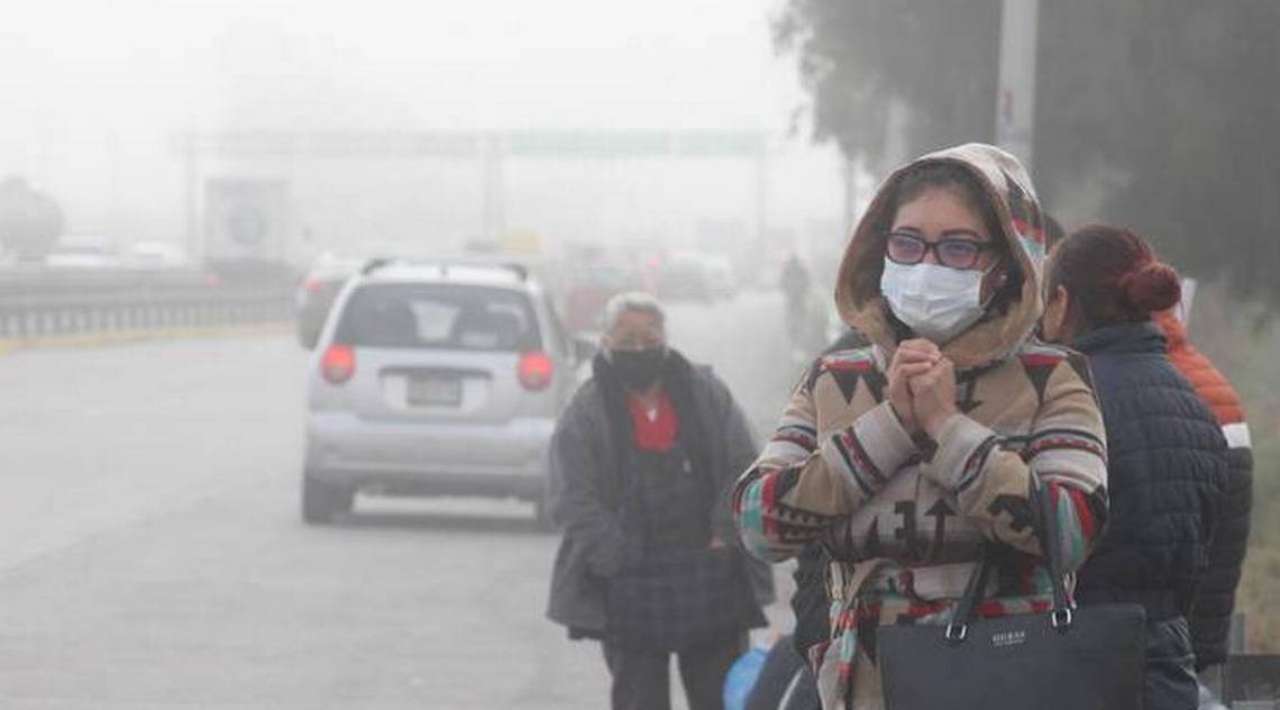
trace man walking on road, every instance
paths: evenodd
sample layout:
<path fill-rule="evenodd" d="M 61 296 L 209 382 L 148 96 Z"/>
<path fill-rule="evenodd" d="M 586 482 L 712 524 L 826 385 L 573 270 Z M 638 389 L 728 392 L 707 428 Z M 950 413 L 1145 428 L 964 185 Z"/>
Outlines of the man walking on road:
<path fill-rule="evenodd" d="M 780 279 L 780 286 L 786 301 L 786 318 L 789 335 L 793 341 L 799 340 L 804 332 L 806 313 L 806 307 L 811 281 L 809 273 L 797 254 L 792 254 L 784 264 Z"/>
<path fill-rule="evenodd" d="M 665 710 L 670 707 L 669 657 L 674 652 L 691 710 L 720 710 L 724 678 L 733 661 L 747 648 L 747 629 L 766 623 L 760 608 L 773 599 L 770 570 L 742 553 L 728 507 L 727 491 L 756 455 L 756 445 L 745 418 L 725 384 L 706 367 L 693 365 L 666 343 L 664 310 L 652 296 L 629 292 L 613 298 L 606 307 L 603 349 L 593 360 L 593 378 L 580 389 L 561 418 L 551 446 L 550 514 L 564 532 L 554 569 L 547 616 L 568 628 L 569 637 L 600 639 L 612 680 L 611 701 L 614 709 Z"/>

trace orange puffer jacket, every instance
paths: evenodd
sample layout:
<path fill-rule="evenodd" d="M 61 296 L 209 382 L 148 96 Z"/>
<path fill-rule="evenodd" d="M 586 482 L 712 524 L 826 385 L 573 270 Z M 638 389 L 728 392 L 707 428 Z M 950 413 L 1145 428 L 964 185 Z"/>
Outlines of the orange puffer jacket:
<path fill-rule="evenodd" d="M 1191 383 L 1203 400 L 1209 405 L 1224 428 L 1237 424 L 1244 425 L 1243 428 L 1234 428 L 1236 436 L 1227 435 L 1229 446 L 1236 447 L 1241 446 L 1250 447 L 1243 407 L 1236 391 L 1227 379 L 1204 354 L 1197 350 L 1189 341 L 1186 328 L 1170 310 L 1156 316 L 1156 321 L 1166 335 L 1169 357 L 1175 366 Z"/>

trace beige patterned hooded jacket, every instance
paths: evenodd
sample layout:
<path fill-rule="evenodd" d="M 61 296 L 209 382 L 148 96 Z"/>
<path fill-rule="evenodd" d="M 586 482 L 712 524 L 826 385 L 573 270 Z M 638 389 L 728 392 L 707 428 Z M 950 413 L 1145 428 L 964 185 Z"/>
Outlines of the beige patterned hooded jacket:
<path fill-rule="evenodd" d="M 1079 565 L 1106 518 L 1105 433 L 1085 361 L 1078 353 L 1040 343 L 1030 336 L 1041 312 L 1040 284 L 1043 241 L 1041 213 L 1025 171 L 1013 157 L 989 145 L 969 144 L 926 156 L 889 176 L 858 226 L 841 265 L 835 297 L 842 319 L 868 337 L 873 346 L 820 357 L 797 387 L 767 448 L 734 488 L 734 508 L 743 542 L 756 554 L 772 562 L 789 558 L 811 543 L 823 544 L 834 559 L 829 576 L 833 643 L 816 649 L 824 707 L 879 707 L 879 684 L 874 662 L 874 625 L 911 619 L 938 622 L 963 591 L 985 540 L 1005 551 L 988 615 L 1046 607 L 1049 587 L 1038 536 L 1037 496 L 1050 495 L 1062 532 L 1062 555 L 1070 570 Z M 908 435 L 886 400 L 887 367 L 899 338 L 879 289 L 894 186 L 910 169 L 931 161 L 957 162 L 977 176 L 995 207 L 1006 241 L 1024 277 L 1019 298 L 1001 312 L 992 312 L 941 348 L 956 365 L 958 410 L 933 441 Z"/>

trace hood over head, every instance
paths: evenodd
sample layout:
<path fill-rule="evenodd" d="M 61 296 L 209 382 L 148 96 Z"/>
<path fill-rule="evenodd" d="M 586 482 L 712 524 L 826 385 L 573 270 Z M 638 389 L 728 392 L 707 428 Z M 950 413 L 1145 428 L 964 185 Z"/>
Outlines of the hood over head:
<path fill-rule="evenodd" d="M 882 185 L 856 227 L 840 266 L 835 295 L 837 307 L 844 322 L 865 334 L 873 342 L 889 351 L 896 349 L 898 333 L 880 289 L 887 235 L 897 209 L 895 194 L 904 177 L 931 163 L 955 163 L 967 169 L 983 188 L 1000 225 L 1001 234 L 991 235 L 993 239 L 1004 239 L 1023 276 L 1020 292 L 1003 313 L 991 309 L 983 318 L 941 347 L 944 353 L 961 369 L 978 367 L 1006 358 L 1030 336 L 1042 311 L 1041 282 L 1044 257 L 1044 219 L 1027 172 L 1013 156 L 994 146 L 972 143 L 928 154 L 895 171 Z"/>

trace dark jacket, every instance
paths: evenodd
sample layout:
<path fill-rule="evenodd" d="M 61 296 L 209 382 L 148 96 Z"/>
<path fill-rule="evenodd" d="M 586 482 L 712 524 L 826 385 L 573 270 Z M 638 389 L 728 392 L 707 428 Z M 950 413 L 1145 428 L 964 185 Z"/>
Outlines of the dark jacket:
<path fill-rule="evenodd" d="M 1205 571 L 1227 480 L 1226 444 L 1220 427 L 1205 404 L 1165 357 L 1165 338 L 1154 324 L 1147 322 L 1103 327 L 1080 337 L 1073 345 L 1088 356 L 1106 424 L 1110 510 L 1109 522 L 1095 549 L 1078 573 L 1077 599 L 1081 605 L 1114 601 L 1143 603 L 1149 620 L 1147 663 L 1148 710 L 1195 706 L 1197 695 L 1190 638 L 1185 620 L 1192 612 Z"/>
<path fill-rule="evenodd" d="M 560 418 L 551 444 L 549 498 L 551 516 L 564 533 L 555 561 L 547 613 L 549 618 L 569 628 L 570 637 L 600 637 L 606 628 L 605 582 L 636 557 L 638 541 L 622 519 L 622 459 L 632 442 L 618 440 L 627 417 L 620 390 L 606 360 L 599 355 L 593 363 L 595 376 L 580 388 Z M 738 475 L 751 464 L 758 450 L 746 419 L 723 382 L 708 367 L 694 366 L 673 350 L 664 369 L 663 382 L 681 418 L 680 441 L 690 452 L 695 468 L 710 472 L 714 479 L 715 503 L 708 512 L 712 532 L 728 545 L 739 545 L 726 497 Z M 744 554 L 756 602 L 764 606 L 774 598 L 770 568 Z"/>
<path fill-rule="evenodd" d="M 1235 607 L 1236 590 L 1240 580 L 1250 531 L 1253 479 L 1253 458 L 1250 446 L 1232 446 L 1227 452 L 1229 474 L 1217 528 L 1210 547 L 1208 564 L 1192 615 L 1189 620 L 1198 670 L 1225 662 L 1227 658 L 1231 617 Z"/>
<path fill-rule="evenodd" d="M 1249 535 L 1252 504 L 1253 462 L 1249 430 L 1241 400 L 1234 387 L 1209 359 L 1190 343 L 1184 325 L 1169 311 L 1157 317 L 1155 321 L 1167 337 L 1169 359 L 1211 409 L 1222 427 L 1228 446 L 1227 456 L 1229 471 L 1225 501 L 1209 551 L 1209 562 L 1192 615 L 1189 620 L 1197 670 L 1224 662 L 1226 658 L 1231 615 L 1234 609 L 1236 588 L 1240 580 Z"/>

